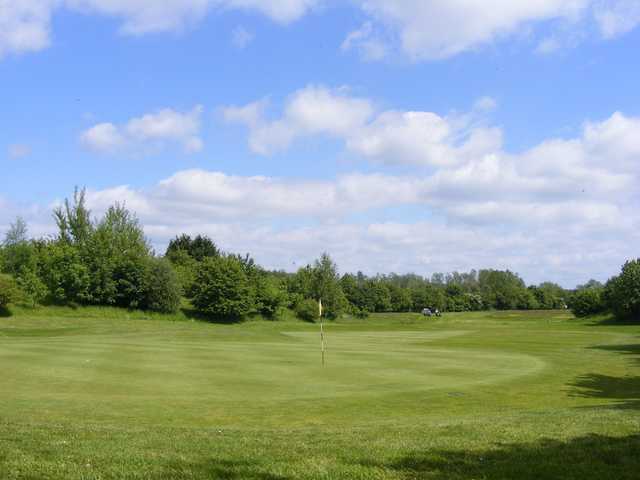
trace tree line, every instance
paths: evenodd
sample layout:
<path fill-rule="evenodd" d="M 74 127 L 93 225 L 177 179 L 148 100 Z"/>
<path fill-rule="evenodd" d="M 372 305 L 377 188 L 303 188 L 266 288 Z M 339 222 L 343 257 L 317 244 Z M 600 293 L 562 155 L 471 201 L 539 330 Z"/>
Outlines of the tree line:
<path fill-rule="evenodd" d="M 52 238 L 28 239 L 27 225 L 20 219 L 10 226 L 0 249 L 0 308 L 18 300 L 32 305 L 45 304 L 109 305 L 163 312 L 174 312 L 181 308 L 190 308 L 203 315 L 215 317 L 238 318 L 256 314 L 275 319 L 286 309 L 292 309 L 301 319 L 312 320 L 318 316 L 317 300 L 322 298 L 324 315 L 331 318 L 346 314 L 362 317 L 375 312 L 419 312 L 426 308 L 449 312 L 492 310 L 522 310 L 571 308 L 578 316 L 611 310 L 621 317 L 629 318 L 638 315 L 640 275 L 638 261 L 628 263 L 621 274 L 603 285 L 592 281 L 572 291 L 550 282 L 529 287 L 515 272 L 487 269 L 462 273 L 437 273 L 428 278 L 416 274 L 367 276 L 361 273 L 339 275 L 337 266 L 327 253 L 295 273 L 263 270 L 250 256 L 223 252 L 209 237 L 181 235 L 171 240 L 165 253 L 159 257 L 151 248 L 135 215 L 121 204 L 112 205 L 101 218 L 94 219 L 87 208 L 84 190 L 76 190 L 72 198 L 53 211 L 57 232 Z"/>

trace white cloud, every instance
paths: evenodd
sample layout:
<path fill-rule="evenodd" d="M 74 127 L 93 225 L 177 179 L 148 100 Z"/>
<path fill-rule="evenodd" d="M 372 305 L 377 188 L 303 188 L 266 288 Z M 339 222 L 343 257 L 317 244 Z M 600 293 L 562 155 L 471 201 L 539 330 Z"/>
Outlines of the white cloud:
<path fill-rule="evenodd" d="M 21 53 L 40 50 L 50 45 L 49 35 L 51 11 L 53 4 L 53 0 L 0 0 L 0 59 L 8 53 Z"/>
<path fill-rule="evenodd" d="M 500 149 L 502 142 L 502 132 L 497 128 L 488 128 L 481 125 L 481 116 L 496 107 L 495 99 L 484 97 L 475 102 L 473 111 L 469 114 L 444 117 L 432 112 L 416 111 L 387 111 L 377 112 L 371 100 L 349 96 L 346 89 L 330 89 L 325 87 L 309 86 L 296 92 L 287 100 L 281 118 L 274 120 L 266 119 L 267 102 L 263 100 L 240 107 L 234 106 L 222 109 L 224 117 L 228 122 L 245 124 L 250 130 L 249 143 L 251 150 L 258 154 L 267 155 L 287 149 L 296 138 L 315 135 L 324 135 L 343 140 L 350 151 L 376 162 L 388 164 L 404 164 L 440 166 L 457 164 L 467 158 L 477 157 Z"/>
<path fill-rule="evenodd" d="M 200 137 L 202 106 L 196 106 L 191 111 L 183 113 L 170 109 L 164 109 L 129 120 L 126 124 L 119 126 L 109 123 L 100 123 L 83 132 L 81 136 L 81 142 L 89 149 L 103 153 L 115 153 L 120 151 L 141 152 L 160 149 L 171 143 L 181 145 L 186 153 L 196 153 L 202 150 L 204 145 Z"/>
<path fill-rule="evenodd" d="M 387 47 L 384 42 L 374 36 L 372 22 L 365 22 L 360 28 L 348 34 L 341 46 L 341 51 L 358 50 L 363 59 L 368 61 L 383 60 L 387 55 Z"/>
<path fill-rule="evenodd" d="M 239 49 L 243 49 L 247 47 L 254 40 L 255 36 L 252 32 L 250 32 L 242 26 L 238 26 L 233 30 L 232 35 L 232 43 L 235 47 Z"/>
<path fill-rule="evenodd" d="M 55 12 L 63 8 L 76 12 L 114 17 L 123 20 L 119 32 L 129 35 L 140 35 L 149 33 L 172 32 L 180 31 L 204 18 L 211 11 L 220 12 L 233 9 L 259 13 L 281 24 L 293 22 L 303 16 L 317 4 L 317 0 L 116 0 L 0 0 L 0 58 L 7 54 L 42 50 L 51 44 L 51 18 Z"/>
<path fill-rule="evenodd" d="M 286 102 L 282 118 L 274 121 L 267 120 L 264 115 L 266 105 L 265 101 L 255 102 L 242 107 L 231 106 L 223 109 L 224 118 L 229 122 L 241 123 L 247 125 L 251 131 L 249 142 L 252 150 L 257 153 L 267 155 L 288 148 L 295 139 L 299 137 L 322 134 L 340 138 L 349 135 L 349 132 L 361 127 L 372 115 L 373 109 L 372 103 L 365 99 L 349 97 L 343 89 L 329 89 L 325 87 L 311 85 L 294 93 Z"/>
<path fill-rule="evenodd" d="M 14 159 L 20 159 L 29 156 L 31 153 L 31 146 L 24 144 L 13 144 L 9 146 L 7 151 L 9 158 Z"/>
<path fill-rule="evenodd" d="M 624 260 L 638 253 L 633 250 L 640 240 L 640 206 L 637 198 L 640 120 L 617 113 L 604 121 L 586 123 L 582 135 L 572 139 L 550 139 L 525 152 L 510 154 L 499 149 L 490 154 L 463 158 L 460 164 L 435 166 L 435 172 L 401 176 L 356 173 L 325 181 L 254 176 L 236 176 L 202 170 L 184 170 L 144 189 L 121 186 L 88 192 L 89 207 L 98 215 L 115 201 L 124 202 L 139 215 L 152 242 L 162 251 L 169 239 L 181 232 L 208 234 L 226 250 L 251 253 L 266 267 L 293 269 L 329 250 L 344 271 L 364 270 L 368 273 L 396 271 L 424 273 L 485 267 L 508 268 L 522 273 L 528 281 L 554 280 L 572 286 L 594 276 L 603 280 L 615 273 Z M 49 206 L 17 206 L 4 201 L 0 210 L 0 231 L 19 213 L 27 218 L 35 235 L 52 232 Z M 383 221 L 389 210 L 401 212 L 408 207 L 424 214 L 411 223 Z M 144 135 L 161 135 L 163 128 L 140 128 Z M 239 113 L 241 118 L 253 118 L 246 111 Z"/>
<path fill-rule="evenodd" d="M 640 23 L 640 3 L 636 0 L 605 0 L 596 4 L 595 11 L 595 16 L 602 34 L 604 38 L 613 38 L 628 32 L 637 27 Z"/>
<path fill-rule="evenodd" d="M 469 51 L 474 51 L 495 42 L 520 35 L 525 31 L 537 32 L 536 27 L 550 24 L 556 33 L 540 41 L 536 50 L 540 53 L 550 53 L 563 47 L 573 45 L 581 38 L 593 31 L 592 24 L 596 24 L 602 38 L 609 39 L 631 31 L 640 24 L 640 4 L 635 0 L 488 0 L 482 1 L 448 0 L 358 0 L 359 4 L 375 23 L 371 26 L 351 32 L 345 41 L 345 47 L 360 47 L 372 43 L 378 43 L 399 50 L 414 61 L 443 59 Z M 390 33 L 383 35 L 374 31 L 386 26 Z M 372 25 L 371 21 L 364 25 Z"/>

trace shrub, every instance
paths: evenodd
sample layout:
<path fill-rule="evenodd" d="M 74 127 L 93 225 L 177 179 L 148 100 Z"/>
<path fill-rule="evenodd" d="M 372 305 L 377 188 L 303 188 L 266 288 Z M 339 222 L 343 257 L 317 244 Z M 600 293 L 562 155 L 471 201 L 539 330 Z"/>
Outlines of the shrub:
<path fill-rule="evenodd" d="M 173 313 L 177 311 L 180 304 L 181 296 L 180 284 L 177 275 L 168 260 L 156 258 L 149 258 L 145 273 L 144 284 L 144 309 L 166 313 Z"/>
<path fill-rule="evenodd" d="M 82 303 L 88 300 L 90 279 L 88 270 L 80 257 L 78 249 L 66 242 L 58 241 L 45 244 L 42 251 L 41 276 L 48 289 L 51 302 L 62 304 L 70 302 Z"/>
<path fill-rule="evenodd" d="M 11 276 L 5 275 L 0 274 L 0 310 L 5 309 L 9 304 L 14 302 L 17 298 L 17 286 L 15 282 Z"/>
<path fill-rule="evenodd" d="M 281 312 L 287 301 L 287 297 L 286 293 L 276 280 L 263 274 L 257 279 L 256 294 L 256 306 L 258 311 L 263 315 L 270 318 L 276 318 Z"/>
<path fill-rule="evenodd" d="M 583 317 L 604 312 L 606 309 L 602 288 L 586 288 L 576 291 L 573 295 L 570 302 L 572 312 L 578 317 Z"/>
<path fill-rule="evenodd" d="M 319 309 L 318 302 L 314 300 L 310 299 L 306 299 L 299 302 L 296 307 L 295 311 L 297 317 L 305 321 L 314 322 L 319 316 Z"/>
<path fill-rule="evenodd" d="M 620 275 L 611 279 L 607 284 L 605 291 L 606 301 L 618 318 L 630 320 L 640 320 L 640 259 L 626 262 Z"/>
<path fill-rule="evenodd" d="M 21 300 L 35 307 L 38 304 L 45 300 L 48 294 L 48 290 L 45 284 L 41 280 L 34 270 L 28 269 L 23 269 L 17 277 L 17 283 L 22 296 Z"/>
<path fill-rule="evenodd" d="M 248 314 L 254 310 L 255 306 L 254 293 L 250 285 L 244 269 L 240 261 L 234 257 L 227 256 L 223 257 L 207 257 L 198 265 L 192 290 L 193 296 L 192 302 L 196 309 L 203 313 L 221 317 L 239 318 Z"/>

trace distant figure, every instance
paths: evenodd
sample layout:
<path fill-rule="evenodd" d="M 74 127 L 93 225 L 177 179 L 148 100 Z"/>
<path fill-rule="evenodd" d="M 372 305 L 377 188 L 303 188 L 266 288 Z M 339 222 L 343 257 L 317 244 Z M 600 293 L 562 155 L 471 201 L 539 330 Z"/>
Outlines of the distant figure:
<path fill-rule="evenodd" d="M 437 309 L 435 309 L 435 315 L 436 317 L 440 317 L 441 315 L 440 311 Z"/>

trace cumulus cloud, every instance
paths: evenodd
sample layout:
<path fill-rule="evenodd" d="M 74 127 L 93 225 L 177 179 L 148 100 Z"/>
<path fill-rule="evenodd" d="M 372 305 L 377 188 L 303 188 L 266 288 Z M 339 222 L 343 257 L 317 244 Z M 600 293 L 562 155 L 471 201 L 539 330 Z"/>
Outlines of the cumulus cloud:
<path fill-rule="evenodd" d="M 228 122 L 245 124 L 249 129 L 249 146 L 255 153 L 267 155 L 287 149 L 299 137 L 322 135 L 343 140 L 349 151 L 379 163 L 441 166 L 457 164 L 467 158 L 472 158 L 496 151 L 502 144 L 502 132 L 497 128 L 482 127 L 478 117 L 496 107 L 496 101 L 489 97 L 484 97 L 477 101 L 472 112 L 465 115 L 441 116 L 433 112 L 415 111 L 377 111 L 372 100 L 349 96 L 347 89 L 333 89 L 312 85 L 296 92 L 287 100 L 281 117 L 274 120 L 266 119 L 267 102 L 263 100 L 243 106 L 233 106 L 222 109 L 224 117 Z"/>
<path fill-rule="evenodd" d="M 581 31 L 588 35 L 593 29 L 592 24 L 596 24 L 602 38 L 607 39 L 629 32 L 640 24 L 640 6 L 636 0 L 488 0 L 480 2 L 471 2 L 462 0 L 358 0 L 359 4 L 372 20 L 348 35 L 342 47 L 358 49 L 367 58 L 367 45 L 383 44 L 386 50 L 396 48 L 415 61 L 444 59 L 465 52 L 477 50 L 491 43 L 519 35 L 524 31 L 536 31 L 537 26 L 550 24 L 558 31 L 557 35 L 546 38 L 539 43 L 537 51 L 541 53 L 550 53 L 566 45 L 574 44 Z M 391 34 L 380 34 L 381 27 L 386 27 Z"/>
<path fill-rule="evenodd" d="M 182 113 L 171 109 L 163 109 L 131 119 L 126 124 L 118 126 L 112 123 L 100 123 L 88 129 L 80 135 L 81 141 L 87 148 L 100 153 L 115 153 L 123 151 L 139 153 L 162 148 L 169 144 L 180 144 L 186 153 L 196 153 L 202 150 L 204 145 L 200 135 L 203 106 L 196 106 L 190 111 Z"/>
<path fill-rule="evenodd" d="M 521 272 L 528 281 L 555 280 L 569 287 L 595 276 L 605 280 L 627 258 L 637 254 L 634 249 L 640 239 L 640 206 L 637 199 L 640 119 L 617 113 L 602 121 L 585 123 L 582 134 L 572 139 L 548 139 L 525 152 L 509 153 L 500 147 L 491 153 L 463 158 L 459 164 L 439 164 L 430 171 L 405 176 L 355 173 L 324 181 L 258 176 L 240 176 L 203 170 L 183 170 L 151 186 L 139 188 L 121 186 L 88 192 L 88 205 L 96 215 L 118 200 L 137 212 L 151 240 L 161 252 L 170 238 L 181 232 L 209 234 L 228 251 L 250 252 L 266 267 L 293 269 L 313 259 L 323 251 L 330 251 L 345 272 L 364 269 L 369 273 L 395 271 L 427 274 L 437 271 L 490 267 L 508 268 Z M 48 206 L 22 207 L 0 200 L 0 230 L 19 213 L 29 220 L 35 234 L 52 230 Z M 401 212 L 408 207 L 418 216 L 414 222 L 386 221 L 385 211 Z M 241 119 L 255 119 L 255 110 L 240 109 L 234 113 Z M 163 129 L 140 127 L 145 136 L 159 134 Z"/>
<path fill-rule="evenodd" d="M 40 50 L 50 45 L 50 20 L 54 0 L 26 0 L 22 1 L 8 0 L 0 0 L 0 59 L 10 53 L 21 53 Z"/>
<path fill-rule="evenodd" d="M 199 21 L 211 11 L 220 12 L 233 9 L 260 13 L 281 24 L 287 24 L 300 18 L 317 4 L 317 0 L 129 0 L 0 0 L 0 58 L 9 53 L 21 53 L 40 50 L 51 44 L 51 19 L 56 10 L 65 9 L 86 14 L 95 14 L 118 18 L 122 21 L 120 32 L 127 35 L 180 31 Z"/>
<path fill-rule="evenodd" d="M 35 0 L 0 0 L 0 57 L 9 53 L 19 53 L 44 49 L 51 43 L 51 16 L 62 8 L 77 12 L 114 17 L 121 21 L 120 33 L 131 35 L 180 31 L 198 22 L 211 12 L 236 10 L 259 13 L 280 24 L 286 24 L 296 21 L 319 6 L 338 5 L 354 5 L 365 12 L 369 19 L 347 35 L 342 45 L 342 50 L 356 50 L 367 60 L 379 60 L 388 57 L 391 50 L 398 50 L 415 61 L 444 59 L 464 52 L 476 50 L 493 42 L 517 35 L 522 31 L 543 24 L 551 23 L 571 26 L 571 30 L 591 33 L 591 24 L 595 24 L 601 38 L 610 39 L 633 30 L 640 22 L 640 8 L 636 0 L 489 0 L 474 2 L 462 0 L 342 0 L 336 3 L 323 0 Z M 564 42 L 554 36 L 539 43 L 538 51 L 549 53 Z"/>
<path fill-rule="evenodd" d="M 251 130 L 249 142 L 251 148 L 254 152 L 265 155 L 271 154 L 288 148 L 296 138 L 320 134 L 339 138 L 347 136 L 353 131 L 361 127 L 372 116 L 374 108 L 369 100 L 348 96 L 344 89 L 330 89 L 325 87 L 311 85 L 290 95 L 285 105 L 282 117 L 271 122 L 264 116 L 266 104 L 264 100 L 239 107 L 231 106 L 223 109 L 223 116 L 228 122 L 245 124 Z"/>

